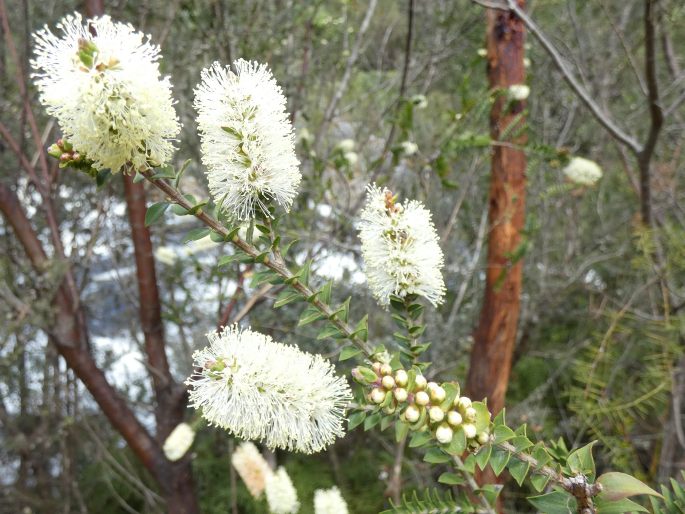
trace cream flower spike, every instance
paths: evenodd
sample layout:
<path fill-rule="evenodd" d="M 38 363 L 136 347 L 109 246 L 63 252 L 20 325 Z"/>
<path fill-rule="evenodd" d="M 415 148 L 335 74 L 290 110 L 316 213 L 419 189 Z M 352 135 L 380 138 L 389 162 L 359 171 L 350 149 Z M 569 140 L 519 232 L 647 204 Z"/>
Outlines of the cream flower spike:
<path fill-rule="evenodd" d="M 244 442 L 235 449 L 231 458 L 232 464 L 242 479 L 251 495 L 256 499 L 260 498 L 264 491 L 267 477 L 274 473 L 255 445 L 250 442 Z"/>
<path fill-rule="evenodd" d="M 568 180 L 578 185 L 591 186 L 598 182 L 601 178 L 603 174 L 601 169 L 597 163 L 591 160 L 580 157 L 573 157 L 563 170 L 564 175 L 566 176 Z"/>
<path fill-rule="evenodd" d="M 224 428 L 242 439 L 264 441 L 268 447 L 311 453 L 324 449 L 344 434 L 343 424 L 346 408 L 351 398 L 351 391 L 345 378 L 336 376 L 333 365 L 319 355 L 308 354 L 295 347 L 274 342 L 270 337 L 247 329 L 242 330 L 235 325 L 226 328 L 219 334 L 212 332 L 208 334 L 210 346 L 193 354 L 197 371 L 185 382 L 190 386 L 190 405 L 201 410 L 203 416 L 209 423 Z"/>
<path fill-rule="evenodd" d="M 195 432 L 189 424 L 183 422 L 176 426 L 166 439 L 163 445 L 163 451 L 166 457 L 171 461 L 176 461 L 181 459 L 188 451 L 194 442 Z"/>
<path fill-rule="evenodd" d="M 78 152 L 93 161 L 96 169 L 110 168 L 114 172 L 119 171 L 123 165 L 130 162 L 137 169 L 166 164 L 174 152 L 172 142 L 181 129 L 174 109 L 169 78 L 160 76 L 159 67 L 160 49 L 129 24 L 113 22 L 108 15 L 89 20 L 84 24 L 80 14 L 66 16 L 56 25 L 62 32 L 61 38 L 52 33 L 47 26 L 34 34 L 35 59 L 30 62 L 35 71 L 33 77 L 39 92 L 39 98 L 49 114 L 56 118 L 64 136 Z"/>
<path fill-rule="evenodd" d="M 321 489 L 315 491 L 314 500 L 314 508 L 315 514 L 348 514 L 348 508 L 346 503 L 341 494 L 340 490 L 336 487 L 334 487 L 325 490 Z"/>
<path fill-rule="evenodd" d="M 295 140 L 292 126 L 286 111 L 286 98 L 266 65 L 240 59 L 234 62 L 235 72 L 217 62 L 202 71 L 200 84 L 196 87 L 194 104 L 198 114 L 197 120 L 201 141 L 202 161 L 207 168 L 209 188 L 217 203 L 233 218 L 239 220 L 253 219 L 259 210 L 266 215 L 272 200 L 288 212 L 297 193 L 301 177 L 298 160 L 295 154 Z"/>
<path fill-rule="evenodd" d="M 298 512 L 300 505 L 297 497 L 297 493 L 288 474 L 283 467 L 279 467 L 275 473 L 267 477 L 266 482 L 266 496 L 269 509 L 272 514 L 294 514 Z"/>
<path fill-rule="evenodd" d="M 362 244 L 361 248 L 368 282 L 373 295 L 382 306 L 388 306 L 392 295 L 403 297 L 410 294 L 416 294 L 424 297 L 434 305 L 442 304 L 444 298 L 445 287 L 441 271 L 443 264 L 443 254 L 439 245 L 438 236 L 431 218 L 431 214 L 422 203 L 414 200 L 398 204 L 389 189 L 380 190 L 375 184 L 367 187 L 367 202 L 357 226 Z"/>

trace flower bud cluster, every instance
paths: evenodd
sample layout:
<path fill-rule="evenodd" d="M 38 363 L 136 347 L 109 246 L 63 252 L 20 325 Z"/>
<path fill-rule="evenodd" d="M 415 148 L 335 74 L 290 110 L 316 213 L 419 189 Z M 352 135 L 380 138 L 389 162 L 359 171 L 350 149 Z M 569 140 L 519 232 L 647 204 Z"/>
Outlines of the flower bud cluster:
<path fill-rule="evenodd" d="M 454 394 L 454 385 L 430 382 L 421 374 L 412 371 L 408 372 L 401 368 L 393 370 L 392 366 L 386 363 L 374 362 L 371 369 L 362 367 L 355 368 L 352 372 L 354 379 L 369 387 L 367 398 L 370 403 L 380 407 L 387 416 L 399 412 L 400 420 L 409 424 L 411 430 L 416 431 L 426 429 L 430 430 L 438 442 L 446 445 L 451 443 L 457 430 L 463 430 L 468 446 L 476 448 L 490 441 L 490 435 L 487 429 L 478 432 L 478 411 L 468 397 Z M 452 388 L 454 398 L 449 400 L 447 388 Z"/>
<path fill-rule="evenodd" d="M 93 161 L 89 159 L 82 153 L 75 149 L 71 143 L 66 139 L 60 138 L 48 148 L 48 154 L 53 157 L 57 158 L 60 162 L 59 164 L 60 168 L 70 167 L 85 171 L 92 175 L 97 173 L 96 170 L 92 169 Z"/>

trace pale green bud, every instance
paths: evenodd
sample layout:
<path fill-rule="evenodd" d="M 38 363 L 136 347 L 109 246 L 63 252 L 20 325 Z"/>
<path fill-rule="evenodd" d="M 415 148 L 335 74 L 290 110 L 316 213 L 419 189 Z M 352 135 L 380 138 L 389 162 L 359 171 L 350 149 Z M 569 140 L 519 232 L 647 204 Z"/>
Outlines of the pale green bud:
<path fill-rule="evenodd" d="M 399 370 L 395 372 L 395 380 L 396 384 L 400 387 L 404 387 L 407 385 L 408 381 L 408 375 L 406 371 L 402 369 Z"/>
<path fill-rule="evenodd" d="M 475 422 L 477 416 L 477 412 L 473 407 L 469 407 L 465 409 L 464 414 L 464 419 L 468 422 L 470 423 Z"/>
<path fill-rule="evenodd" d="M 394 396 L 397 401 L 401 403 L 406 401 L 408 397 L 408 393 L 406 389 L 402 388 L 398 388 L 394 390 Z"/>
<path fill-rule="evenodd" d="M 381 382 L 384 388 L 388 390 L 392 389 L 395 385 L 395 381 L 393 377 L 389 375 L 387 375 L 383 377 Z"/>
<path fill-rule="evenodd" d="M 467 410 L 466 409 L 470 408 L 472 404 L 471 400 L 467 397 L 460 397 L 457 402 L 456 405 L 461 412 L 463 413 Z"/>
<path fill-rule="evenodd" d="M 430 408 L 429 413 L 429 417 L 432 422 L 441 422 L 444 418 L 445 415 L 441 408 L 437 406 L 434 406 Z"/>
<path fill-rule="evenodd" d="M 379 388 L 375 388 L 371 391 L 370 396 L 371 400 L 373 403 L 380 404 L 385 400 L 385 391 Z"/>
<path fill-rule="evenodd" d="M 451 425 L 455 427 L 459 426 L 462 422 L 462 417 L 458 412 L 454 411 L 450 411 L 447 415 L 447 422 Z"/>
<path fill-rule="evenodd" d="M 464 424 L 463 427 L 464 432 L 467 438 L 467 439 L 471 439 L 475 437 L 476 437 L 477 431 L 475 425 L 471 424 Z"/>
<path fill-rule="evenodd" d="M 433 401 L 437 403 L 443 402 L 446 396 L 446 391 L 441 386 L 437 386 L 431 389 L 430 390 L 430 396 L 432 400 Z"/>
<path fill-rule="evenodd" d="M 426 388 L 427 386 L 427 381 L 423 375 L 417 375 L 415 380 L 415 384 L 416 390 L 420 391 Z"/>
<path fill-rule="evenodd" d="M 442 444 L 448 444 L 452 441 L 453 437 L 453 431 L 451 427 L 445 423 L 443 423 L 437 428 L 436 433 L 436 439 Z"/>
<path fill-rule="evenodd" d="M 415 396 L 415 401 L 417 405 L 423 406 L 427 405 L 430 401 L 430 399 L 428 395 L 425 391 L 418 391 Z"/>
<path fill-rule="evenodd" d="M 409 406 L 408 406 L 404 413 L 406 420 L 411 423 L 417 422 L 420 416 L 420 411 L 416 406 L 412 405 L 411 405 Z"/>

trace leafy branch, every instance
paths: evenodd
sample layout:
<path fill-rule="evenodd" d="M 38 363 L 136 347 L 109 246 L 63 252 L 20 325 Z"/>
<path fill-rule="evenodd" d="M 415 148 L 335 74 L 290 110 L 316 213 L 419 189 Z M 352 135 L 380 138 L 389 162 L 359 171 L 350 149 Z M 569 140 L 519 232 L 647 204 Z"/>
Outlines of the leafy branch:
<path fill-rule="evenodd" d="M 172 175 L 161 176 L 152 170 L 146 170 L 139 173 L 147 180 L 166 195 L 167 200 L 193 215 L 209 229 L 199 231 L 190 237 L 199 238 L 208 234 L 221 241 L 230 242 L 246 257 L 253 262 L 262 264 L 271 273 L 257 278 L 273 283 L 283 281 L 296 295 L 292 296 L 292 300 L 296 300 L 298 294 L 309 303 L 314 312 L 310 312 L 308 317 L 301 318 L 300 325 L 320 319 L 327 319 L 332 328 L 325 333 L 331 337 L 348 339 L 360 351 L 370 357 L 374 352 L 367 340 L 366 318 L 354 328 L 348 323 L 349 301 L 336 309 L 330 307 L 330 289 L 312 290 L 308 284 L 310 263 L 305 264 L 297 273 L 293 273 L 286 264 L 280 250 L 273 250 L 279 246 L 275 237 L 267 250 L 260 249 L 238 236 L 238 228 L 228 229 L 220 221 L 203 210 L 205 203 L 194 204 L 177 189 L 177 183 L 173 186 L 167 179 L 177 179 Z M 149 211 L 155 213 L 150 217 L 158 219 L 169 204 L 165 205 L 157 204 L 150 206 Z M 276 306 L 284 305 L 289 302 L 282 300 Z M 268 227 L 263 227 L 267 233 L 271 232 Z M 303 315 L 307 316 L 307 309 Z"/>

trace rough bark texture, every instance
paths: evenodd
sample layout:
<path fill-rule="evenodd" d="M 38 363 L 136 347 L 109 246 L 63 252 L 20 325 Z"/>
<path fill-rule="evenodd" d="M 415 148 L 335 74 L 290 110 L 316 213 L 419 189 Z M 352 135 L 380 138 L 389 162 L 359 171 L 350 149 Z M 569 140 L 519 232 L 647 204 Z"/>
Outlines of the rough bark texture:
<path fill-rule="evenodd" d="M 491 183 L 489 195 L 489 231 L 486 286 L 479 323 L 474 335 L 474 344 L 467 384 L 467 389 L 474 399 L 488 398 L 488 405 L 494 414 L 503 408 L 510 372 L 519 316 L 522 279 L 522 259 L 513 259 L 522 241 L 521 231 L 525 221 L 526 158 L 524 152 L 515 147 L 526 142 L 523 126 L 525 121 L 522 115 L 525 106 L 524 102 L 509 100 L 505 94 L 500 94 L 494 104 L 491 113 L 491 135 L 494 142 L 491 165 Z M 488 79 L 491 89 L 506 89 L 511 85 L 525 83 L 524 50 L 524 24 L 510 11 L 487 9 L 487 24 Z M 519 0 L 519 6 L 524 7 L 524 0 Z"/>

